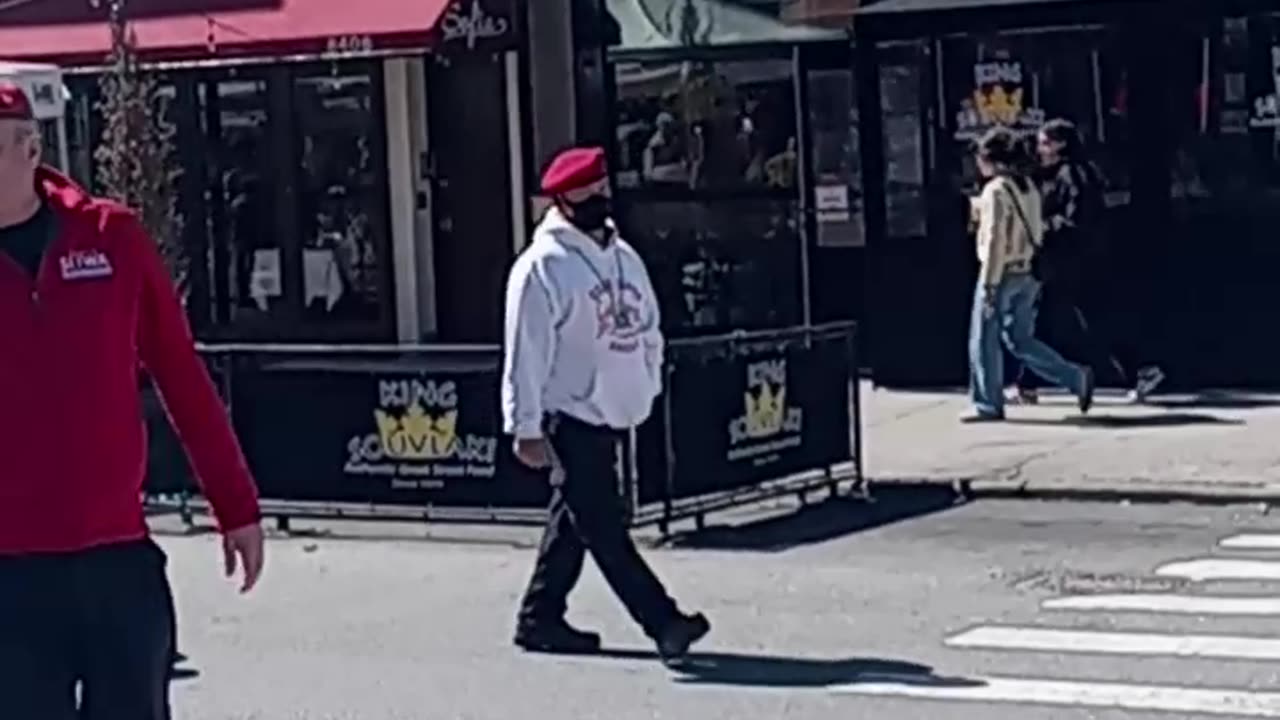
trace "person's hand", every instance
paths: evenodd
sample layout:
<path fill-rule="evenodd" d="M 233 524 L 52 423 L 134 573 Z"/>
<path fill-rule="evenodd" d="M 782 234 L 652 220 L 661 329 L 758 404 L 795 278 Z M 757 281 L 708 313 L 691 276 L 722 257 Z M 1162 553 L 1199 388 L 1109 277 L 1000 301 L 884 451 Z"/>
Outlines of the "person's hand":
<path fill-rule="evenodd" d="M 247 593 L 257 584 L 262 572 L 265 558 L 264 547 L 264 534 L 260 524 L 255 523 L 227 531 L 223 537 L 224 567 L 226 576 L 230 578 L 235 574 L 238 566 L 243 572 L 243 581 L 239 592 Z"/>
<path fill-rule="evenodd" d="M 983 303 L 983 313 L 984 319 L 991 319 L 996 314 L 995 297 L 994 292 L 985 293 L 985 297 Z"/>
<path fill-rule="evenodd" d="M 549 466 L 551 454 L 548 442 L 543 438 L 523 438 L 515 440 L 514 452 L 518 460 L 525 465 L 534 469 L 542 469 Z"/>

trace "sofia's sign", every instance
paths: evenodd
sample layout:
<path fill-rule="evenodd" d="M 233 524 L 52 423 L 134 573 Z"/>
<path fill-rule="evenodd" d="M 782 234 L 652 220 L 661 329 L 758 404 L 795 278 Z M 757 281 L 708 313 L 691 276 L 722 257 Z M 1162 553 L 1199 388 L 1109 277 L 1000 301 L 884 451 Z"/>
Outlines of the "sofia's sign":
<path fill-rule="evenodd" d="M 462 44 L 469 50 L 474 50 L 480 42 L 504 39 L 511 31 L 511 21 L 507 18 L 490 14 L 484 9 L 479 0 L 458 0 L 450 8 L 442 20 L 440 27 L 445 42 Z"/>

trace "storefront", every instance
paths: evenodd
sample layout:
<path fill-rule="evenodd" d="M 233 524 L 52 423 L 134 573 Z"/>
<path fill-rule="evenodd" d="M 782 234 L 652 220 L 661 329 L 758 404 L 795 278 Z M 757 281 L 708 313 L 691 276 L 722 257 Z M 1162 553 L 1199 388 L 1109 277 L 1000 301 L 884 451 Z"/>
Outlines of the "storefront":
<path fill-rule="evenodd" d="M 1280 149 L 1276 105 L 1280 7 L 1263 2 L 979 2 L 975 0 L 882 0 L 863 7 L 856 16 L 857 61 L 878 67 L 879 92 L 864 95 L 861 115 L 878 117 L 884 127 L 864 140 L 871 320 L 869 347 L 877 379 L 889 384 L 963 384 L 966 375 L 965 336 L 976 262 L 965 222 L 966 196 L 978 188 L 968 145 L 987 125 L 1002 124 L 1030 131 L 1046 118 L 1066 117 L 1082 128 L 1090 155 L 1105 175 L 1108 211 L 1107 256 L 1098 263 L 1096 291 L 1141 354 L 1166 366 L 1172 385 L 1185 387 L 1275 385 L 1280 379 L 1280 347 L 1264 329 L 1280 294 L 1274 277 L 1280 258 L 1271 230 L 1280 216 L 1275 190 Z"/>
<path fill-rule="evenodd" d="M 216 342 L 494 342 L 500 326 L 501 287 L 505 270 L 527 228 L 521 85 L 522 17 L 507 0 L 367 0 L 358 7 L 319 0 L 227 0 L 195 9 L 177 0 L 132 0 L 127 6 L 142 59 L 161 73 L 166 119 L 175 130 L 179 207 L 190 265 L 189 310 L 201 340 Z M 70 172 L 88 185 L 94 185 L 93 155 L 100 133 L 98 76 L 110 42 L 102 10 L 39 2 L 0 9 L 0 47 L 67 68 Z"/>
<path fill-rule="evenodd" d="M 651 264 L 669 333 L 676 337 L 779 328 L 859 317 L 861 301 L 862 198 L 855 77 L 842 18 L 833 24 L 720 0 L 661 2 L 654 0 L 609 0 L 604 5 L 620 29 L 618 41 L 608 49 L 606 79 L 613 126 L 613 164 L 623 227 Z"/>

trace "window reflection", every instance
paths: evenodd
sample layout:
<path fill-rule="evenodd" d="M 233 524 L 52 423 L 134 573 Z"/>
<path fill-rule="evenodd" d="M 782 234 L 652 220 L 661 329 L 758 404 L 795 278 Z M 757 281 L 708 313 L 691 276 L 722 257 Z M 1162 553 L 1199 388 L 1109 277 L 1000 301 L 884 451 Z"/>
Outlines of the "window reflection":
<path fill-rule="evenodd" d="M 294 85 L 295 116 L 301 141 L 300 210 L 302 241 L 303 306 L 306 317 L 315 319 L 334 318 L 375 321 L 379 318 L 380 276 L 377 251 L 378 243 L 376 220 L 381 217 L 378 169 L 374 156 L 374 139 L 379 131 L 379 114 L 373 110 L 373 80 L 365 73 L 346 75 L 298 77 Z"/>
<path fill-rule="evenodd" d="M 1175 169 L 1174 197 L 1193 198 L 1197 195 L 1180 192 L 1179 169 L 1191 165 L 1198 171 L 1204 195 L 1241 200 L 1247 197 L 1269 196 L 1280 190 L 1280 15 L 1259 15 L 1225 19 L 1219 49 L 1209 63 L 1201 62 L 1200 53 L 1184 52 L 1196 66 L 1184 61 L 1179 84 L 1185 91 L 1197 86 L 1213 87 L 1213 95 L 1206 107 L 1209 117 L 1204 128 L 1189 127 L 1185 119 L 1178 127 L 1179 164 Z M 1185 118 L 1191 108 L 1183 107 L 1180 114 Z"/>
<path fill-rule="evenodd" d="M 69 163 L 68 175 L 86 188 L 96 188 L 96 180 L 94 170 L 94 150 L 98 143 L 98 134 L 100 122 L 96 108 L 99 92 L 96 82 L 68 80 L 71 97 L 66 107 Z"/>
<path fill-rule="evenodd" d="M 958 37 L 944 41 L 948 124 L 960 155 L 960 170 L 956 180 L 958 187 L 973 190 L 979 182 L 967 145 L 987 127 L 1007 123 L 1030 134 L 1045 119 L 1061 117 L 1074 121 L 1087 145 L 1090 158 L 1099 165 L 1113 204 L 1124 201 L 1129 184 L 1127 71 L 1113 50 L 1111 35 L 1102 31 L 1082 30 Z"/>
<path fill-rule="evenodd" d="M 795 93 L 792 63 L 786 59 L 724 62 L 638 63 L 615 63 L 618 101 L 617 138 L 620 148 L 617 178 L 621 188 L 658 187 L 693 189 L 794 188 L 797 181 L 797 137 L 794 111 Z"/>
<path fill-rule="evenodd" d="M 283 316 L 285 311 L 282 250 L 274 224 L 271 196 L 274 180 L 271 173 L 268 133 L 268 106 L 267 83 L 259 79 L 229 79 L 210 83 L 213 98 L 205 101 L 215 103 L 218 139 L 208 147 L 214 158 L 207 164 L 212 175 L 210 185 L 223 210 L 223 221 L 214 225 L 217 236 L 213 245 L 228 254 L 228 297 L 232 322 L 263 316 Z"/>
<path fill-rule="evenodd" d="M 808 76 L 809 106 L 814 181 L 814 204 L 817 214 L 817 243 L 821 246 L 860 246 L 865 244 L 863 220 L 863 197 L 859 143 L 857 107 L 853 74 L 849 69 L 811 71 Z"/>
<path fill-rule="evenodd" d="M 884 49 L 885 62 L 880 69 L 883 144 L 886 170 L 886 231 L 888 237 L 917 237 L 925 235 L 927 210 L 925 184 L 922 107 L 923 82 L 921 68 L 926 59 L 919 45 L 908 45 Z"/>
<path fill-rule="evenodd" d="M 626 235 L 647 259 L 663 311 L 665 328 L 674 335 L 712 334 L 738 329 L 759 329 L 791 325 L 800 322 L 798 211 L 795 202 L 752 199 L 708 202 L 686 201 L 628 203 L 623 206 L 623 225 Z"/>

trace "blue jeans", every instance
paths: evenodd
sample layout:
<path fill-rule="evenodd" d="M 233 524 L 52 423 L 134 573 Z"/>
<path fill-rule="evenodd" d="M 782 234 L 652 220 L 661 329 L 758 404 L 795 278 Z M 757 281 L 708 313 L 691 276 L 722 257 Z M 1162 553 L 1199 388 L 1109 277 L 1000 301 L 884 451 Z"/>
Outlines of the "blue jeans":
<path fill-rule="evenodd" d="M 983 415 L 1002 416 L 1004 411 L 1003 353 L 1000 345 L 1001 339 L 1023 366 L 1055 385 L 1065 388 L 1078 396 L 1085 392 L 1085 369 L 1069 362 L 1055 350 L 1035 337 L 1037 302 L 1042 286 L 1029 273 L 1005 276 L 995 291 L 994 306 L 995 312 L 988 317 L 986 313 L 987 294 L 980 281 L 976 288 L 972 310 L 969 343 L 970 377 L 970 395 L 975 409 Z"/>

